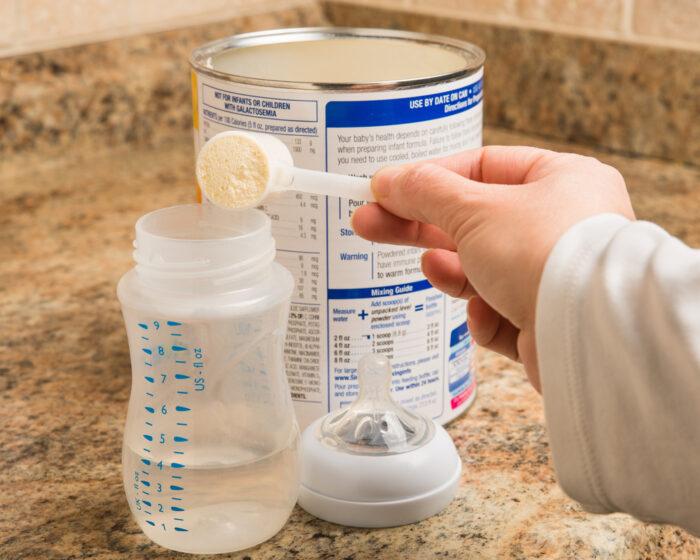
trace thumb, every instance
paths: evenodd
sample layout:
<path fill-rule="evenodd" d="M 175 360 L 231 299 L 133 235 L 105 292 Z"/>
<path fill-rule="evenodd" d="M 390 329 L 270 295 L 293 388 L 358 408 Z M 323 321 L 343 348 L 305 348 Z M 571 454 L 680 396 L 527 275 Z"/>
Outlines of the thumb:
<path fill-rule="evenodd" d="M 388 166 L 381 169 L 372 177 L 371 186 L 379 205 L 391 213 L 404 219 L 418 221 L 434 225 L 446 232 L 453 240 L 469 214 L 464 212 L 465 208 L 472 207 L 485 197 L 483 186 L 441 166 L 430 163 L 418 163 L 406 167 Z"/>

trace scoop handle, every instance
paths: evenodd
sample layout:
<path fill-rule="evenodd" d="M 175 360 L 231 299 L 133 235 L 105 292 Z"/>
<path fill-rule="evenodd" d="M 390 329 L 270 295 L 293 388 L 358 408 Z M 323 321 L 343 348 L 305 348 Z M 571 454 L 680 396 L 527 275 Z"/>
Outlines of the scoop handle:
<path fill-rule="evenodd" d="M 293 180 L 286 188 L 314 194 L 336 196 L 368 201 L 376 201 L 375 197 L 370 187 L 370 179 L 334 173 L 324 172 L 294 167 L 293 172 Z"/>

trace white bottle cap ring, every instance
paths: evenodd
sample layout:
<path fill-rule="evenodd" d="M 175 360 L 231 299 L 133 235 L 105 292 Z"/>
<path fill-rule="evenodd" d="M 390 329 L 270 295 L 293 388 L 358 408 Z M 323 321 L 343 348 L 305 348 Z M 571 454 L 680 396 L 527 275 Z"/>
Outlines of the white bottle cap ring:
<path fill-rule="evenodd" d="M 438 424 L 396 405 L 389 395 L 390 364 L 383 356 L 370 355 L 361 360 L 358 369 L 360 393 L 356 401 L 348 408 L 330 414 L 316 421 L 303 432 L 301 443 L 302 469 L 299 505 L 308 512 L 322 519 L 344 525 L 360 527 L 388 527 L 416 522 L 436 514 L 450 504 L 458 488 L 461 471 L 461 460 L 448 433 Z M 386 390 L 379 392 L 380 384 Z"/>

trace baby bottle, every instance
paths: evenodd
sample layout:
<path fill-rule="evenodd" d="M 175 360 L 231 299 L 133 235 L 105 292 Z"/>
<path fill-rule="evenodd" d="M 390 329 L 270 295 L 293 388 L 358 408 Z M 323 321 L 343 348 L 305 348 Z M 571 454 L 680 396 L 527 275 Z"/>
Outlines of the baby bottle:
<path fill-rule="evenodd" d="M 226 211 L 211 205 L 192 204 L 159 210 L 141 217 L 136 224 L 135 267 L 121 278 L 117 290 L 127 331 L 132 367 L 132 387 L 123 442 L 123 479 L 129 506 L 140 527 L 154 542 L 174 550 L 193 553 L 225 553 L 247 548 L 269 539 L 284 525 L 297 499 L 300 475 L 298 430 L 284 371 L 283 350 L 289 302 L 293 286 L 292 275 L 274 260 L 275 248 L 268 216 L 257 210 Z"/>

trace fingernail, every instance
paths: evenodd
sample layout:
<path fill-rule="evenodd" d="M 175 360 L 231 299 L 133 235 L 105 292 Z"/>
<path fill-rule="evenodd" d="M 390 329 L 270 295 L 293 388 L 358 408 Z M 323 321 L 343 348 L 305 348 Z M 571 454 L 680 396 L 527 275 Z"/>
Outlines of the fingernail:
<path fill-rule="evenodd" d="M 371 187 L 377 199 L 385 198 L 388 197 L 393 186 L 393 183 L 396 177 L 404 172 L 403 168 L 396 166 L 390 165 L 382 168 L 373 175 L 371 182 Z"/>

